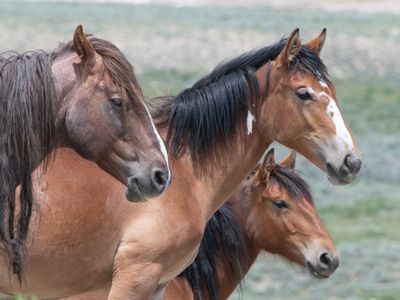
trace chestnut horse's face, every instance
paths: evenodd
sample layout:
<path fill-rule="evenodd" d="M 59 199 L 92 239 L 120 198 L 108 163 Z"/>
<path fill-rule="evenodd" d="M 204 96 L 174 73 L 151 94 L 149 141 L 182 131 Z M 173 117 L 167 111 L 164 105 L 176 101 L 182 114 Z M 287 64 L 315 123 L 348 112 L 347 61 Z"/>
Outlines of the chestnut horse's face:
<path fill-rule="evenodd" d="M 317 66 L 318 61 L 322 64 L 318 57 L 325 39 L 325 30 L 319 36 L 304 46 L 301 45 L 298 32 L 295 31 L 288 40 L 288 44 L 276 60 L 271 63 L 271 88 L 270 95 L 265 104 L 265 110 L 269 110 L 266 115 L 276 132 L 275 140 L 295 150 L 303 155 L 327 173 L 332 184 L 345 184 L 351 182 L 359 172 L 361 165 L 361 158 L 359 149 L 341 114 L 336 96 L 335 86 L 326 76 L 319 76 L 318 70 L 313 73 L 298 69 L 288 67 L 300 52 L 303 46 L 304 55 L 314 56 Z"/>
<path fill-rule="evenodd" d="M 116 48 L 97 39 L 88 39 L 82 31 L 82 27 L 77 27 L 74 38 L 74 48 L 76 52 L 57 59 L 53 65 L 53 71 L 65 108 L 65 112 L 63 118 L 66 138 L 65 143 L 87 159 L 95 161 L 99 166 L 123 183 L 128 187 L 127 198 L 131 201 L 143 201 L 148 197 L 154 197 L 163 192 L 168 185 L 171 177 L 165 147 L 155 127 L 144 103 L 142 93 L 129 63 Z"/>
<path fill-rule="evenodd" d="M 266 251 L 277 254 L 308 269 L 311 275 L 317 278 L 327 278 L 335 271 L 339 264 L 339 257 L 332 239 L 320 219 L 312 202 L 311 195 L 305 192 L 309 187 L 302 180 L 298 180 L 299 176 L 288 169 L 294 166 L 294 156 L 290 155 L 277 167 L 274 160 L 269 152 L 270 162 L 265 163 L 265 167 L 259 169 L 257 176 L 264 179 L 255 188 L 259 189 L 258 197 L 252 219 L 258 232 L 254 235 L 258 246 Z M 299 190 L 294 194 L 290 193 L 279 178 L 288 178 L 297 182 L 288 184 L 292 191 Z M 273 172 L 280 172 L 284 176 L 274 175 Z M 284 174 L 295 174 L 292 179 Z M 280 171 L 276 170 L 280 167 Z"/>

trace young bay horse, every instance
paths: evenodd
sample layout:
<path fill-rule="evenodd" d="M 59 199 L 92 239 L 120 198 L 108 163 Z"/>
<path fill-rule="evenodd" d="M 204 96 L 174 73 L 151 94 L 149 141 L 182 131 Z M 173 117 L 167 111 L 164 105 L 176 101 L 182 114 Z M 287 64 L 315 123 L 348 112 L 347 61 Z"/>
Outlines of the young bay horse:
<path fill-rule="evenodd" d="M 0 235 L 2 250 L 6 251 L 12 263 L 13 272 L 21 278 L 25 246 L 34 200 L 32 185 L 31 172 L 43 161 L 42 167 L 46 168 L 50 159 L 50 153 L 59 146 L 71 147 L 83 157 L 93 161 L 128 187 L 127 198 L 132 201 L 141 201 L 146 197 L 158 196 L 166 187 L 170 179 L 167 156 L 164 145 L 145 106 L 143 95 L 135 77 L 132 67 L 120 51 L 112 43 L 96 38 L 88 38 L 83 32 L 82 27 L 78 25 L 72 41 L 61 46 L 51 54 L 41 51 L 23 53 L 7 52 L 0 55 Z M 15 203 L 15 187 L 20 184 L 18 198 L 20 203 Z"/>
<path fill-rule="evenodd" d="M 295 163 L 295 152 L 290 153 L 280 164 L 275 163 L 274 153 L 272 148 L 264 159 L 263 163 L 245 179 L 233 196 L 214 214 L 207 224 L 197 257 L 193 263 L 180 275 L 169 283 L 165 290 L 164 300 L 215 299 L 227 299 L 240 283 L 255 261 L 261 250 L 279 255 L 287 260 L 307 269 L 312 276 L 319 279 L 327 278 L 335 271 L 339 264 L 339 257 L 330 235 L 319 219 L 308 184 L 302 179 L 294 169 Z M 100 300 L 107 299 L 108 291 L 103 290 L 67 298 L 69 300 Z"/>
<path fill-rule="evenodd" d="M 251 267 L 262 250 L 281 256 L 289 261 L 308 269 L 309 273 L 314 277 L 320 279 L 329 277 L 337 268 L 339 264 L 339 257 L 331 237 L 322 223 L 314 206 L 311 192 L 308 185 L 294 170 L 295 160 L 294 151 L 290 154 L 279 164 L 275 163 L 273 148 L 265 157 L 263 164 L 244 181 L 238 190 L 228 201 L 208 222 L 197 258 L 181 275 L 170 282 L 165 289 L 164 300 L 211 299 L 227 299 L 237 287 Z M 84 299 L 106 299 L 108 294 L 101 295 L 98 293 Z"/>
<path fill-rule="evenodd" d="M 344 184 L 353 180 L 359 171 L 361 163 L 359 150 L 341 115 L 335 95 L 335 88 L 319 55 L 325 39 L 325 30 L 308 44 L 302 45 L 298 28 L 288 37 L 271 46 L 247 53 L 220 66 L 216 70 L 176 96 L 157 100 L 151 109 L 161 134 L 168 142 L 174 179 L 170 188 L 156 201 L 132 204 L 122 200 L 121 193 L 122 185 L 91 163 L 82 159 L 71 151 L 61 150 L 51 167 L 37 184 L 40 201 L 41 219 L 35 219 L 34 241 L 29 251 L 27 279 L 21 287 L 0 272 L 0 291 L 10 294 L 17 292 L 34 295 L 44 299 L 61 297 L 103 288 L 110 289 L 108 299 L 145 299 L 162 294 L 165 285 L 183 271 L 195 258 L 208 220 L 232 194 L 257 163 L 271 142 L 276 141 L 298 151 L 326 172 L 333 183 Z M 0 256 L 0 270 L 8 260 Z"/>

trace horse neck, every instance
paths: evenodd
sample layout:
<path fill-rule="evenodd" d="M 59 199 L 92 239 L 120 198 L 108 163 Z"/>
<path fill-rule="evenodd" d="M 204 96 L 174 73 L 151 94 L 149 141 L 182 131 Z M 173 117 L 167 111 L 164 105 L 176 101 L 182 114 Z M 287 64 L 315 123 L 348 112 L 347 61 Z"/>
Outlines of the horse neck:
<path fill-rule="evenodd" d="M 257 195 L 254 195 L 251 185 L 253 179 L 243 184 L 240 188 L 228 201 L 234 215 L 239 224 L 242 233 L 243 233 L 245 242 L 243 252 L 244 255 L 241 262 L 241 277 L 233 276 L 231 272 L 222 267 L 223 263 L 219 260 L 217 263 L 218 267 L 218 276 L 219 284 L 218 299 L 227 299 L 234 291 L 251 268 L 261 250 L 253 240 L 248 230 L 249 217 L 253 208 L 256 204 Z"/>
<path fill-rule="evenodd" d="M 220 167 L 214 169 L 212 173 L 200 179 L 200 186 L 202 193 L 201 201 L 205 211 L 207 219 L 228 199 L 241 183 L 245 177 L 249 174 L 256 165 L 271 142 L 257 132 L 253 132 L 250 136 L 243 132 L 237 139 L 236 145 L 237 151 L 231 151 L 231 149 L 223 149 L 227 154 L 232 153 L 233 157 L 229 160 L 225 160 L 227 163 Z"/>
<path fill-rule="evenodd" d="M 231 135 L 231 142 L 227 143 L 222 142 L 214 153 L 210 150 L 210 158 L 205 158 L 202 154 L 199 162 L 194 162 L 189 154 L 191 146 L 186 144 L 187 152 L 170 161 L 171 168 L 174 178 L 172 185 L 179 184 L 180 195 L 179 199 L 175 200 L 175 204 L 185 207 L 186 211 L 196 206 L 196 218 L 202 219 L 202 227 L 204 228 L 208 220 L 215 212 L 232 194 L 261 158 L 264 152 L 275 138 L 273 123 L 269 124 L 273 118 L 263 115 L 271 110 L 265 110 L 263 103 L 269 101 L 265 94 L 267 83 L 267 64 L 256 71 L 256 76 L 261 99 L 249 99 L 248 103 L 251 110 L 247 113 L 247 117 L 239 118 L 236 124 L 236 132 Z M 167 129 L 168 125 L 174 126 L 175 120 L 171 122 L 169 118 L 175 98 L 164 99 L 169 105 L 153 108 L 153 116 L 158 122 L 157 129 L 165 142 L 169 133 L 174 132 L 175 127 Z M 182 186 L 187 186 L 191 189 L 183 189 Z M 175 145 L 174 137 L 170 137 Z M 187 203 L 190 198 L 190 208 Z M 166 191 L 167 195 L 173 191 Z M 181 142 L 185 137 L 180 137 Z M 169 110 L 166 115 L 165 109 Z M 179 132 L 184 131 L 181 127 Z M 216 151 L 217 155 L 213 155 Z"/>
<path fill-rule="evenodd" d="M 73 88 L 76 78 L 75 72 L 73 68 L 74 64 L 78 62 L 76 54 L 71 53 L 71 54 L 62 55 L 53 62 L 52 67 L 52 71 L 56 87 L 56 91 L 57 95 L 53 103 L 53 113 L 55 117 L 55 124 L 57 132 L 57 138 L 58 146 L 69 146 L 68 139 L 65 127 L 65 118 L 68 107 L 68 102 L 67 100 Z"/>
<path fill-rule="evenodd" d="M 265 128 L 272 128 L 271 124 L 262 124 L 260 115 L 262 111 L 254 111 L 255 118 L 252 124 L 252 130 L 244 130 L 239 133 L 236 138 L 235 150 L 233 152 L 230 145 L 221 151 L 226 155 L 232 154 L 232 159 L 225 159 L 226 163 L 222 166 L 215 169 L 211 174 L 207 174 L 206 179 L 201 181 L 202 195 L 207 195 L 207 197 L 202 197 L 202 206 L 206 208 L 205 213 L 208 220 L 214 213 L 234 192 L 244 179 L 254 168 L 268 147 L 274 141 L 273 130 L 265 130 Z M 257 70 L 256 74 L 260 90 L 265 92 L 267 81 L 271 80 L 267 76 L 267 64 Z M 248 125 L 250 124 L 236 124 L 239 126 Z M 262 105 L 259 105 L 259 110 L 262 110 Z M 271 118 L 264 118 L 265 121 Z M 245 122 L 249 122 L 246 118 Z M 268 102 L 268 99 L 263 100 Z"/>
<path fill-rule="evenodd" d="M 231 271 L 221 268 L 221 262 L 217 260 L 218 270 L 218 286 L 219 286 L 217 299 L 228 299 L 229 297 L 235 290 L 246 275 L 255 261 L 260 251 L 248 245 L 244 250 L 246 254 L 243 260 L 241 268 L 241 277 L 233 276 Z"/>

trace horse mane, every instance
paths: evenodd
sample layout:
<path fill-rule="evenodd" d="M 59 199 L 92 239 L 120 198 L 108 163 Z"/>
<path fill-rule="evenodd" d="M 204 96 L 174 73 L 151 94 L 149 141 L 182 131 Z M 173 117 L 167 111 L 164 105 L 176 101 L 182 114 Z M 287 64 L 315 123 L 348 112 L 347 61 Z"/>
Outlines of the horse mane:
<path fill-rule="evenodd" d="M 0 181 L 0 239 L 10 259 L 13 273 L 17 274 L 19 281 L 22 281 L 24 258 L 27 250 L 25 244 L 29 229 L 29 224 L 35 199 L 32 184 L 32 171 L 41 160 L 42 166 L 45 170 L 52 157 L 51 152 L 57 145 L 55 119 L 53 108 L 53 102 L 57 97 L 55 84 L 52 71 L 52 64 L 56 59 L 73 51 L 73 43 L 69 42 L 58 47 L 54 52 L 48 53 L 41 50 L 23 53 L 13 52 L 7 52 L 0 54 Z M 128 96 L 135 102 L 144 98 L 133 71 L 132 67 L 120 51 L 112 44 L 104 40 L 92 37 L 90 40 L 96 52 L 102 57 L 106 72 L 108 72 L 115 82 L 127 91 Z M 20 184 L 19 201 L 19 213 L 16 217 L 16 188 Z"/>
<path fill-rule="evenodd" d="M 246 125 L 245 119 L 248 112 L 254 114 L 262 100 L 263 93 L 259 87 L 256 72 L 260 67 L 278 56 L 287 43 L 287 39 L 283 38 L 275 44 L 245 53 L 229 61 L 221 63 L 209 74 L 199 80 L 191 87 L 183 90 L 175 96 L 161 97 L 154 98 L 150 103 L 151 112 L 156 124 L 160 126 L 168 126 L 166 143 L 170 154 L 175 158 L 179 158 L 183 153 L 188 152 L 195 167 L 205 170 L 219 166 L 224 158 L 223 148 L 231 146 L 235 140 L 234 136 L 242 132 Z M 297 56 L 291 61 L 290 71 L 310 72 L 320 80 L 330 82 L 326 67 L 318 56 L 305 44 Z"/>
<path fill-rule="evenodd" d="M 208 222 L 201 243 L 197 257 L 191 265 L 182 272 L 179 276 L 185 278 L 189 283 L 192 289 L 195 300 L 203 299 L 202 295 L 205 291 L 209 299 L 213 300 L 217 298 L 219 289 L 217 267 L 217 261 L 222 262 L 223 269 L 231 274 L 236 278 L 242 278 L 242 260 L 244 256 L 245 244 L 245 240 L 239 224 L 235 216 L 231 211 L 230 204 L 226 203 L 215 213 Z"/>
<path fill-rule="evenodd" d="M 307 182 L 301 177 L 295 169 L 287 168 L 279 164 L 277 164 L 274 169 L 269 175 L 276 180 L 280 187 L 286 189 L 288 193 L 294 200 L 299 201 L 304 199 L 312 204 L 314 203 L 312 194 L 311 189 Z"/>
<path fill-rule="evenodd" d="M 0 238 L 3 243 L 12 263 L 13 273 L 21 274 L 22 258 L 25 250 L 23 244 L 27 237 L 29 222 L 32 211 L 33 198 L 32 177 L 31 173 L 40 159 L 44 157 L 44 166 L 46 166 L 50 158 L 49 153 L 55 147 L 56 139 L 56 132 L 54 120 L 52 103 L 56 97 L 56 90 L 51 68 L 54 57 L 43 51 L 21 53 L 7 52 L 0 55 L 0 143 L 1 147 L 0 154 Z M 16 209 L 15 191 L 18 184 L 20 184 L 20 212 L 16 223 L 15 218 Z"/>
<path fill-rule="evenodd" d="M 203 299 L 203 293 L 206 292 L 209 300 L 216 300 L 218 295 L 219 290 L 218 279 L 217 260 L 221 262 L 222 272 L 227 272 L 240 283 L 243 276 L 245 249 L 247 239 L 244 234 L 228 200 L 211 218 L 207 224 L 198 254 L 193 263 L 182 272 L 179 276 L 185 278 L 188 282 L 192 289 L 195 300 Z M 302 199 L 313 203 L 312 193 L 309 186 L 294 169 L 287 168 L 278 164 L 270 174 L 271 178 L 274 178 L 280 186 L 288 191 L 289 195 L 299 202 Z M 247 195 L 251 194 L 252 184 L 253 178 L 259 167 L 258 165 L 249 175 L 246 180 L 242 183 L 237 193 L 233 197 Z"/>

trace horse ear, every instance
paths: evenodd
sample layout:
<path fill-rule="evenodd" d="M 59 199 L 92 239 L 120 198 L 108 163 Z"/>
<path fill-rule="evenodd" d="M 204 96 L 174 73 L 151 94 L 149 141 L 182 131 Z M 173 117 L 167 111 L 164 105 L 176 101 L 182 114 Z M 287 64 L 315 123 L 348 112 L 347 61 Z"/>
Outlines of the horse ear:
<path fill-rule="evenodd" d="M 82 25 L 78 25 L 78 26 L 75 31 L 73 39 L 74 48 L 77 54 L 81 59 L 82 62 L 86 65 L 90 67 L 94 66 L 96 52 L 95 51 L 91 43 L 83 31 Z"/>
<path fill-rule="evenodd" d="M 320 34 L 316 37 L 307 43 L 307 46 L 310 48 L 319 56 L 322 49 L 324 45 L 326 37 L 326 28 L 324 28 Z"/>
<path fill-rule="evenodd" d="M 296 153 L 295 151 L 291 151 L 279 164 L 285 167 L 290 169 L 294 169 L 295 168 L 296 160 Z"/>
<path fill-rule="evenodd" d="M 261 184 L 262 183 L 266 184 L 269 179 L 269 173 L 271 170 L 271 165 L 275 166 L 274 149 L 273 147 L 265 156 L 263 161 L 259 166 L 254 179 L 253 186 L 257 186 Z"/>
<path fill-rule="evenodd" d="M 296 56 L 299 52 L 301 48 L 301 42 L 300 37 L 299 28 L 296 28 L 291 34 L 288 39 L 286 45 L 278 57 L 278 62 L 282 65 L 288 68 L 291 62 Z"/>
<path fill-rule="evenodd" d="M 274 148 L 271 148 L 267 153 L 264 158 L 263 164 L 263 170 L 266 172 L 270 172 L 274 170 L 276 165 L 275 159 Z"/>

